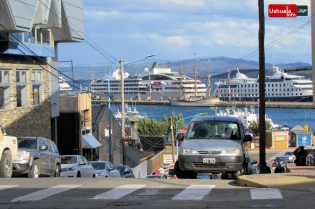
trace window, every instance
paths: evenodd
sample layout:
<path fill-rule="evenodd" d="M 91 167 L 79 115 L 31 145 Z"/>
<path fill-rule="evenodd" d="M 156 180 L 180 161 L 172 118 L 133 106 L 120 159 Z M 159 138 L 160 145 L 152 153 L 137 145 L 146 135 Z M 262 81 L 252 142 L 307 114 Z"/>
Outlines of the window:
<path fill-rule="evenodd" d="M 38 105 L 43 103 L 42 94 L 42 71 L 40 70 L 33 70 L 32 73 L 32 89 L 33 105 Z"/>
<path fill-rule="evenodd" d="M 26 107 L 27 105 L 27 91 L 26 74 L 26 70 L 16 70 L 16 91 L 17 107 Z"/>
<path fill-rule="evenodd" d="M 8 109 L 10 104 L 10 100 L 9 93 L 10 89 L 9 76 L 9 70 L 1 70 L 0 68 L 0 109 Z"/>

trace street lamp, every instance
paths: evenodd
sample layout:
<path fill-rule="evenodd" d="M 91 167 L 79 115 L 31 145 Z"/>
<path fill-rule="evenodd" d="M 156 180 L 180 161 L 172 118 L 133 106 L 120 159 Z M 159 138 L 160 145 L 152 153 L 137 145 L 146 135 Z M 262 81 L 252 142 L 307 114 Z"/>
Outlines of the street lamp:
<path fill-rule="evenodd" d="M 117 65 L 111 68 L 108 74 L 108 112 L 109 134 L 109 160 L 112 164 L 113 163 L 112 148 L 111 130 L 111 118 L 109 113 L 110 109 L 110 75 L 113 70 L 120 67 L 127 65 L 144 60 L 151 57 L 156 56 L 153 54 L 151 55 L 147 55 L 146 57 L 142 58 L 129 62 Z M 121 116 L 124 117 L 124 115 Z M 122 74 L 121 76 L 123 76 Z M 122 125 L 124 125 L 123 123 Z M 123 77 L 122 78 L 123 80 Z"/>
<path fill-rule="evenodd" d="M 178 123 L 182 120 L 193 117 L 197 116 L 199 115 L 194 115 L 190 116 L 187 117 L 183 118 L 182 118 L 178 120 L 177 119 L 176 126 L 176 130 L 175 134 L 176 142 L 176 155 L 178 155 L 178 142 L 177 138 L 178 132 Z"/>

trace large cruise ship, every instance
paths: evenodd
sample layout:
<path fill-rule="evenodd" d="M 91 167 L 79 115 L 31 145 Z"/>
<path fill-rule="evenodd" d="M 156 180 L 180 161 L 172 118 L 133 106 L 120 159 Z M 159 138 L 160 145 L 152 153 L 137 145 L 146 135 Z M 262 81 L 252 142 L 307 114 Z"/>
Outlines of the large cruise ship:
<path fill-rule="evenodd" d="M 158 63 L 155 61 L 150 70 L 146 68 L 144 73 L 136 76 L 130 76 L 129 73 L 124 72 L 124 98 L 128 100 L 157 100 L 177 98 L 181 87 L 182 97 L 188 99 L 192 97 L 197 97 L 204 98 L 207 92 L 207 88 L 206 84 L 199 80 L 196 80 L 190 77 L 172 71 L 169 62 L 166 63 L 164 67 L 158 67 Z M 113 72 L 110 77 L 107 76 L 101 79 L 94 79 L 93 77 L 89 88 L 84 90 L 88 90 L 97 95 L 107 95 L 108 91 L 108 81 L 110 81 L 110 94 L 116 99 L 121 99 L 121 80 L 120 69 L 116 68 Z"/>
<path fill-rule="evenodd" d="M 290 75 L 282 70 L 279 69 L 279 67 L 273 66 L 273 76 L 265 76 L 265 101 L 275 101 L 298 102 L 313 102 L 313 82 L 309 79 L 307 79 L 303 76 L 294 75 Z M 244 74 L 239 72 L 238 68 L 237 70 L 236 77 L 231 79 L 226 80 L 217 82 L 215 87 L 214 94 L 222 100 L 227 101 L 231 100 L 236 101 L 258 101 L 259 97 L 259 78 L 249 78 Z"/>

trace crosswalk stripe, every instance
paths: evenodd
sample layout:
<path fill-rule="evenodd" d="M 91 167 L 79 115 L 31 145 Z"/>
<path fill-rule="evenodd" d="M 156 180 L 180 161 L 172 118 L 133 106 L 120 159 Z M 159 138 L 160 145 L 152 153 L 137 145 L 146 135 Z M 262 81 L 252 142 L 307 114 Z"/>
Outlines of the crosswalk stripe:
<path fill-rule="evenodd" d="M 116 188 L 110 190 L 104 193 L 97 195 L 93 198 L 90 199 L 118 199 L 135 191 L 146 186 L 147 185 L 123 185 Z"/>
<path fill-rule="evenodd" d="M 13 187 L 17 187 L 19 185 L 0 185 L 0 190 L 8 189 Z"/>
<path fill-rule="evenodd" d="M 65 191 L 81 186 L 82 185 L 58 185 L 53 187 L 45 189 L 35 192 L 31 193 L 27 195 L 16 198 L 12 200 L 11 201 L 11 202 L 26 201 L 34 201 L 43 199 L 48 197 Z"/>
<path fill-rule="evenodd" d="M 200 200 L 206 195 L 214 188 L 215 188 L 215 185 L 191 185 L 185 189 L 180 193 L 176 195 L 171 199 L 173 200 Z"/>
<path fill-rule="evenodd" d="M 252 200 L 253 199 L 281 199 L 283 198 L 279 189 L 269 188 L 255 188 L 257 189 L 251 189 L 250 191 Z"/>

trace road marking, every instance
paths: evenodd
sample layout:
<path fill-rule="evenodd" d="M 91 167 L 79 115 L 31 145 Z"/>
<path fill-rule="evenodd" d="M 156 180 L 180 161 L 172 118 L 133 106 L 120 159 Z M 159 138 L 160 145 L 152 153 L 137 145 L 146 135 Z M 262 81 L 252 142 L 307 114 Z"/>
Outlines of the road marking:
<path fill-rule="evenodd" d="M 93 198 L 90 199 L 118 199 L 133 192 L 146 186 L 147 185 L 123 185 L 118 187 L 101 194 L 97 195 Z"/>
<path fill-rule="evenodd" d="M 215 188 L 215 185 L 191 185 L 185 189 L 180 193 L 176 195 L 171 199 L 173 200 L 200 200 L 206 195 L 214 188 Z"/>
<path fill-rule="evenodd" d="M 251 189 L 250 191 L 252 200 L 253 199 L 283 199 L 283 198 L 279 189 L 269 188 L 258 188 L 256 189 Z"/>
<path fill-rule="evenodd" d="M 0 185 L 0 190 L 8 189 L 13 187 L 17 187 L 19 185 Z"/>
<path fill-rule="evenodd" d="M 48 197 L 65 191 L 81 186 L 82 185 L 58 185 L 53 187 L 45 189 L 35 192 L 31 193 L 27 195 L 16 198 L 12 200 L 11 201 L 11 202 L 26 201 L 34 201 L 43 199 Z"/>

